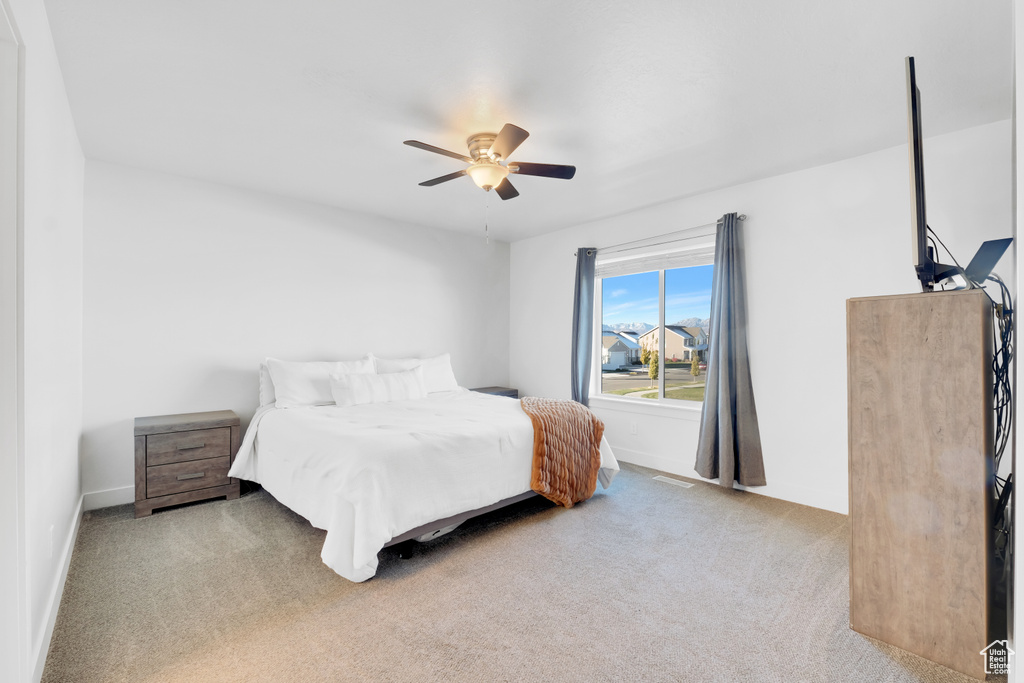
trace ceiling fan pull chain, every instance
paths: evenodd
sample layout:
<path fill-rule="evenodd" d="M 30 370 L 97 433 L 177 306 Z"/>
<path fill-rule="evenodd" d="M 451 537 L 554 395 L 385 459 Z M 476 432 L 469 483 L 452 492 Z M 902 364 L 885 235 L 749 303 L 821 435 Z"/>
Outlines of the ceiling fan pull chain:
<path fill-rule="evenodd" d="M 490 195 L 489 192 L 486 194 L 485 205 L 485 244 L 489 244 L 489 199 Z"/>

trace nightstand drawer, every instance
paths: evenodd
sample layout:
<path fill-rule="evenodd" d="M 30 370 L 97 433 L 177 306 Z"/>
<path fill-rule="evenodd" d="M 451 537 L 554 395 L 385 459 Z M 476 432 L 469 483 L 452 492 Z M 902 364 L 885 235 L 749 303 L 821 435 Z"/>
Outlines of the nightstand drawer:
<path fill-rule="evenodd" d="M 509 397 L 518 399 L 519 395 L 518 389 L 498 386 L 490 386 L 486 387 L 474 388 L 470 391 L 492 395 Z"/>
<path fill-rule="evenodd" d="M 160 434 L 153 434 L 146 437 L 147 466 L 155 466 L 231 455 L 231 431 L 229 427 L 197 430 Z"/>
<path fill-rule="evenodd" d="M 230 468 L 230 457 L 226 455 L 222 457 L 156 466 L 147 468 L 147 494 L 149 498 L 224 485 L 230 483 L 227 473 Z"/>

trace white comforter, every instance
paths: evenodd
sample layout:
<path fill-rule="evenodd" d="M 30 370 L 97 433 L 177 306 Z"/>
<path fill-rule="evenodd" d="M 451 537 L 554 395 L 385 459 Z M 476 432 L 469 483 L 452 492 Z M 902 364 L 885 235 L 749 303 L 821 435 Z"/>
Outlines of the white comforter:
<path fill-rule="evenodd" d="M 229 475 L 260 483 L 272 496 L 328 533 L 321 554 L 323 561 L 344 578 L 360 583 L 376 574 L 377 554 L 389 540 L 411 529 L 453 515 L 480 508 L 530 490 L 533 437 L 532 423 L 515 399 L 486 395 L 462 389 L 415 400 L 344 407 L 261 408 L 253 418 Z M 619 467 L 606 440 L 602 440 L 600 482 L 607 488 Z"/>

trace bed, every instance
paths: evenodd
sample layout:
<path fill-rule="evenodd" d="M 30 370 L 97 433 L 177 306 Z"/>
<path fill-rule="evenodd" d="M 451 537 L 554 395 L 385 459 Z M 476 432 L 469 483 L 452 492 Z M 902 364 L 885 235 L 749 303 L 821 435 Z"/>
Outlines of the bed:
<path fill-rule="evenodd" d="M 413 399 L 350 405 L 263 406 L 254 414 L 229 475 L 261 484 L 271 495 L 327 534 L 321 554 L 323 561 L 341 576 L 357 583 L 375 575 L 379 551 L 388 544 L 452 524 L 469 512 L 482 512 L 530 495 L 534 427 L 516 399 L 489 395 L 456 388 Z M 619 467 L 605 438 L 601 438 L 598 480 L 607 489 Z"/>

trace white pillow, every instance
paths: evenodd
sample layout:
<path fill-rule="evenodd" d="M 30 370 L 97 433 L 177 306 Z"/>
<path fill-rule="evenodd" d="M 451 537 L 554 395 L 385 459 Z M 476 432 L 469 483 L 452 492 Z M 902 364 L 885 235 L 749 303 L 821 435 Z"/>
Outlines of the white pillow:
<path fill-rule="evenodd" d="M 268 358 L 266 362 L 272 379 L 278 409 L 302 406 L 330 404 L 334 402 L 330 385 L 330 376 L 334 373 L 353 373 L 374 374 L 373 361 L 369 358 L 356 361 L 326 362 L 291 362 Z"/>
<path fill-rule="evenodd" d="M 418 367 L 410 370 L 379 375 L 362 373 L 335 373 L 330 376 L 330 387 L 336 404 L 343 407 L 355 405 L 417 399 L 423 398 L 426 394 L 423 382 L 422 370 Z"/>
<path fill-rule="evenodd" d="M 259 364 L 259 405 L 262 407 L 274 404 L 276 400 L 273 383 L 267 363 L 268 358 Z"/>
<path fill-rule="evenodd" d="M 382 359 L 371 355 L 375 365 L 375 370 L 377 374 L 388 374 L 413 369 L 421 364 L 421 359 L 412 358 L 402 359 Z"/>
<path fill-rule="evenodd" d="M 374 358 L 377 374 L 386 374 L 398 372 L 418 367 L 422 368 L 424 385 L 427 393 L 431 393 L 454 390 L 460 388 L 451 367 L 449 352 L 435 357 L 426 359 L 397 359 L 393 360 Z"/>
<path fill-rule="evenodd" d="M 432 358 L 424 359 L 422 364 L 424 383 L 429 393 L 454 390 L 460 388 L 451 366 L 450 354 L 446 353 Z"/>

